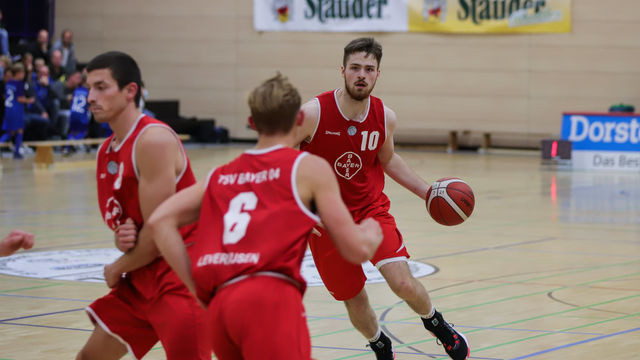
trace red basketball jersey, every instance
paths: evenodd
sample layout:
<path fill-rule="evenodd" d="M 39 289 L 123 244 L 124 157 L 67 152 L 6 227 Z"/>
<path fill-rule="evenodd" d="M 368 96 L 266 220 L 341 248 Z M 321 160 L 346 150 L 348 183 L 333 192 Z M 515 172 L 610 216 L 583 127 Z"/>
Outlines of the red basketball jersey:
<path fill-rule="evenodd" d="M 156 126 L 165 127 L 173 132 L 167 125 L 146 115 L 142 115 L 136 122 L 127 135 L 116 148 L 112 146 L 113 134 L 103 143 L 98 151 L 96 172 L 99 207 L 105 223 L 113 230 L 128 218 L 132 218 L 139 230 L 143 225 L 143 218 L 140 206 L 138 187 L 138 173 L 135 161 L 135 148 L 138 138 L 146 129 Z M 196 182 L 189 162 L 183 147 L 182 149 L 185 166 L 176 183 L 176 192 Z M 137 278 L 142 279 L 149 276 L 142 276 L 143 267 L 129 274 L 133 280 Z M 188 237 L 196 225 L 191 225 L 180 229 L 184 238 Z M 166 161 L 164 158 L 157 161 Z M 139 281 L 145 283 L 144 279 Z"/>
<path fill-rule="evenodd" d="M 276 146 L 267 149 L 247 151 L 231 162 L 212 171 L 209 175 L 201 207 L 200 217 L 193 256 L 193 276 L 198 288 L 198 296 L 207 304 L 219 286 L 233 279 L 259 272 L 277 273 L 295 281 L 303 293 L 306 285 L 300 273 L 300 267 L 307 245 L 308 236 L 319 218 L 305 207 L 297 193 L 296 174 L 299 162 L 306 154 L 294 149 Z"/>
<path fill-rule="evenodd" d="M 386 121 L 383 102 L 378 98 L 370 95 L 366 116 L 362 122 L 351 120 L 344 116 L 338 105 L 337 98 L 337 90 L 322 93 L 315 99 L 318 103 L 320 108 L 320 115 L 317 127 L 310 141 L 301 143 L 300 149 L 322 157 L 328 161 L 335 171 L 340 187 L 342 199 L 353 214 L 365 212 L 372 207 L 384 206 L 388 207 L 389 200 L 383 192 L 384 184 L 384 172 L 379 159 L 377 155 L 386 139 Z"/>

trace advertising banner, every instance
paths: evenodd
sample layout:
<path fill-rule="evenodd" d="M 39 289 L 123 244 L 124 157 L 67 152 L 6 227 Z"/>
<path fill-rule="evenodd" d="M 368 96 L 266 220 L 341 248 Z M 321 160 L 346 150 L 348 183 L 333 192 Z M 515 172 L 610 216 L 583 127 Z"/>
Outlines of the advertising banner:
<path fill-rule="evenodd" d="M 254 26 L 257 31 L 303 31 L 326 32 L 407 32 L 408 26 L 406 0 L 254 0 Z"/>
<path fill-rule="evenodd" d="M 559 33 L 571 31 L 571 0 L 409 0 L 409 31 L 414 31 L 456 33 Z"/>
<path fill-rule="evenodd" d="M 408 32 L 483 33 L 559 33 L 571 31 L 571 0 L 254 0 L 254 26 L 257 31 L 302 31 L 325 32 Z"/>
<path fill-rule="evenodd" d="M 563 117 L 561 139 L 572 141 L 572 162 L 574 168 L 593 169 L 604 169 L 627 170 L 640 172 L 640 124 L 638 120 L 639 114 L 622 114 L 608 113 L 604 114 L 590 113 L 564 113 Z"/>

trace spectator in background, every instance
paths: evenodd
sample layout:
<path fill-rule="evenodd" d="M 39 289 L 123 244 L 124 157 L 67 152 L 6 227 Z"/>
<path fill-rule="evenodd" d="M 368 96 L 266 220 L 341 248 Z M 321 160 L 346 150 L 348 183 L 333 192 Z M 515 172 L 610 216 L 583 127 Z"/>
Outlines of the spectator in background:
<path fill-rule="evenodd" d="M 37 75 L 35 70 L 34 63 L 33 55 L 31 53 L 27 52 L 23 54 L 21 61 L 23 63 L 25 70 L 25 81 L 35 82 L 36 78 L 37 80 Z"/>
<path fill-rule="evenodd" d="M 65 82 L 67 75 L 66 69 L 62 66 L 62 52 L 57 49 L 52 50 L 50 60 L 50 68 L 51 78 L 56 81 Z"/>
<path fill-rule="evenodd" d="M 1 9 L 0 11 L 0 55 L 5 55 L 9 57 L 12 55 L 10 55 L 9 42 L 9 38 L 7 30 L 4 28 L 4 24 L 2 22 L 3 15 Z"/>
<path fill-rule="evenodd" d="M 36 42 L 27 47 L 27 51 L 33 54 L 34 59 L 43 58 L 47 63 L 50 57 L 50 53 L 49 34 L 47 30 L 43 29 L 39 31 L 37 37 Z"/>
<path fill-rule="evenodd" d="M 69 120 L 69 130 L 68 139 L 84 139 L 87 135 L 90 117 L 88 102 L 87 100 L 89 92 L 86 80 L 86 74 L 82 74 L 82 84 L 74 90 L 71 104 Z"/>
<path fill-rule="evenodd" d="M 31 100 L 27 106 L 25 116 L 25 138 L 28 140 L 45 140 L 48 138 L 50 123 L 50 116 L 46 108 L 50 102 L 48 88 L 42 88 L 37 85 L 38 80 L 37 76 L 34 82 L 30 76 L 25 75 L 24 82 L 24 95 L 27 99 Z M 43 66 L 39 71 L 47 71 L 49 67 Z"/>
<path fill-rule="evenodd" d="M 7 81 L 5 85 L 5 111 L 2 129 L 4 133 L 0 138 L 0 142 L 6 142 L 12 138 L 14 139 L 14 159 L 22 159 L 23 157 L 20 152 L 22 144 L 25 122 L 25 117 L 24 104 L 32 103 L 34 99 L 30 99 L 25 96 L 25 85 L 24 81 L 25 73 L 23 64 L 17 63 L 12 66 L 7 75 Z"/>
<path fill-rule="evenodd" d="M 48 114 L 50 132 L 60 135 L 57 129 L 60 107 L 60 89 L 64 86 L 60 83 L 51 79 L 48 66 L 41 66 L 37 74 L 37 79 L 33 84 L 37 101 L 33 104 L 39 107 L 40 112 Z"/>
<path fill-rule="evenodd" d="M 38 81 L 38 73 L 40 70 L 40 68 L 48 64 L 46 63 L 45 63 L 44 59 L 40 58 L 33 60 L 33 69 L 34 73 L 33 75 L 33 79 L 34 83 L 37 79 Z"/>
<path fill-rule="evenodd" d="M 0 89 L 3 89 L 4 85 L 4 74 L 6 70 L 10 69 L 12 62 L 9 56 L 5 55 L 0 55 L 0 81 L 2 82 L 2 86 Z"/>
<path fill-rule="evenodd" d="M 59 100 L 59 108 L 58 117 L 53 125 L 55 135 L 65 139 L 68 133 L 70 110 L 74 91 L 82 82 L 82 76 L 81 71 L 77 70 L 70 74 L 65 82 L 53 81 L 50 87 Z"/>
<path fill-rule="evenodd" d="M 68 29 L 64 29 L 61 34 L 61 37 L 54 44 L 52 48 L 54 50 L 60 50 L 62 54 L 62 66 L 65 70 L 66 74 L 70 74 L 76 70 L 77 64 L 77 60 L 75 56 L 75 50 L 74 45 L 72 41 L 73 37 L 72 31 Z"/>

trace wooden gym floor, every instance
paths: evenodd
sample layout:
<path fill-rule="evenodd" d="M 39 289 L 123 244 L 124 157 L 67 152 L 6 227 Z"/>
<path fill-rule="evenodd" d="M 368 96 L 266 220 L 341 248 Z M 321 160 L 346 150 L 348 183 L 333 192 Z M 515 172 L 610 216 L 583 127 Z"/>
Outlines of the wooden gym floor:
<path fill-rule="evenodd" d="M 391 209 L 414 261 L 433 266 L 434 273 L 418 278 L 429 290 L 435 305 L 470 341 L 473 359 L 640 359 L 640 174 L 566 171 L 542 167 L 537 151 L 491 151 L 487 154 L 465 153 L 447 154 L 440 149 L 398 148 L 399 152 L 419 175 L 431 182 L 441 177 L 456 176 L 465 179 L 476 192 L 476 208 L 469 221 L 456 227 L 444 227 L 429 219 L 422 201 L 388 179 L 386 191 L 392 201 Z M 94 155 L 77 154 L 67 159 L 58 158 L 51 169 L 34 169 L 32 156 L 19 163 L 5 157 L 0 178 L 0 236 L 15 227 L 36 233 L 36 248 L 0 260 L 0 272 L 8 272 L 21 263 L 21 275 L 0 275 L 0 359 L 72 359 L 88 338 L 92 327 L 82 308 L 108 291 L 99 281 L 100 263 L 91 263 L 88 249 L 112 248 L 112 236 L 101 221 L 96 200 L 94 178 Z M 305 300 L 315 359 L 374 359 L 364 340 L 350 325 L 343 305 L 333 300 L 323 287 L 309 287 Z M 372 304 L 385 331 L 394 339 L 398 359 L 446 359 L 443 350 L 423 328 L 417 316 L 382 283 L 366 285 Z M 192 145 L 188 150 L 198 179 L 204 177 L 210 168 L 232 159 L 249 145 L 209 146 Z M 66 280 L 69 268 L 81 274 L 83 266 L 94 267 L 81 281 Z M 145 358 L 164 359 L 160 343 Z M 44 263 L 53 264 L 47 271 L 38 268 Z"/>

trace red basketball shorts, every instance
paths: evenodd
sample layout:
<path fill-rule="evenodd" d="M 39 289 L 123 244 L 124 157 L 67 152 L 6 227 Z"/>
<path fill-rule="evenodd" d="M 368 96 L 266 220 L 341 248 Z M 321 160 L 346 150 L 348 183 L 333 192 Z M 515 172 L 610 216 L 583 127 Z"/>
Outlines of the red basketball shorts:
<path fill-rule="evenodd" d="M 224 287 L 214 295 L 209 305 L 208 317 L 212 335 L 211 342 L 215 355 L 222 360 L 261 360 L 266 359 L 293 360 L 309 360 L 311 355 L 311 346 L 305 311 L 300 290 L 288 281 L 270 276 L 255 276 Z"/>
<path fill-rule="evenodd" d="M 158 278 L 156 284 L 158 292 L 150 297 L 142 295 L 127 279 L 123 279 L 119 285 L 106 295 L 98 299 L 86 308 L 92 321 L 98 325 L 125 345 L 130 353 L 137 359 L 141 358 L 160 340 L 165 350 L 167 359 L 175 360 L 200 359 L 211 360 L 211 353 L 208 341 L 209 337 L 207 332 L 206 313 L 197 303 L 194 298 L 184 286 L 176 286 L 177 275 L 172 272 L 166 272 Z M 166 262 L 162 261 L 162 265 L 166 266 Z"/>
<path fill-rule="evenodd" d="M 321 228 L 315 228 L 320 232 L 320 236 L 312 234 L 309 242 L 316 267 L 327 289 L 335 299 L 341 301 L 351 299 L 363 289 L 366 279 L 362 266 L 350 263 L 342 258 L 327 232 Z M 402 236 L 398 230 L 394 219 L 387 211 L 368 216 L 378 221 L 382 229 L 383 235 L 383 240 L 371 261 L 378 268 L 386 263 L 397 261 L 405 261 L 410 256 L 403 242 Z M 364 217 L 356 220 L 362 220 Z"/>

